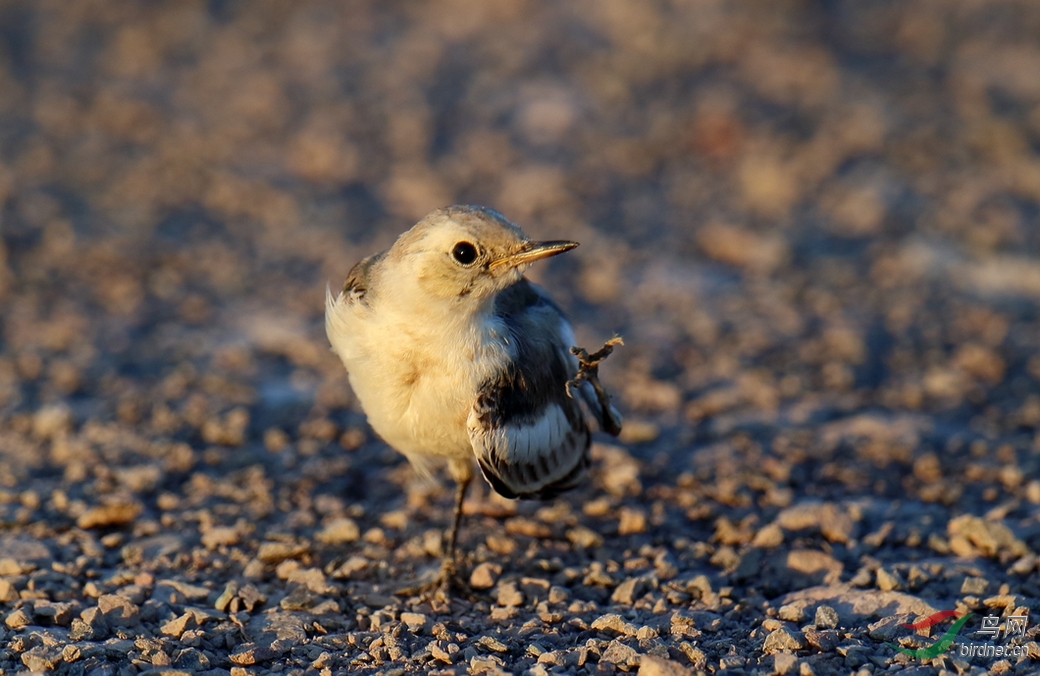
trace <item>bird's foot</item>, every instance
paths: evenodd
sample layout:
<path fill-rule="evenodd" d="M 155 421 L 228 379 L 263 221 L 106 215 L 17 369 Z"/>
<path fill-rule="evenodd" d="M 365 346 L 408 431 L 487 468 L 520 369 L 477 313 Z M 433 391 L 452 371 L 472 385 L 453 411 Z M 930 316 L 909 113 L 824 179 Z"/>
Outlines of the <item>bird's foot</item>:
<path fill-rule="evenodd" d="M 446 602 L 456 593 L 465 591 L 466 587 L 458 577 L 455 563 L 445 560 L 440 567 L 439 572 L 435 573 L 431 571 L 421 576 L 419 580 L 403 587 L 394 592 L 397 596 L 413 598 L 417 597 L 423 600 Z"/>
<path fill-rule="evenodd" d="M 614 436 L 618 435 L 621 430 L 621 422 L 610 405 L 610 397 L 599 381 L 598 376 L 599 365 L 611 354 L 615 346 L 624 344 L 622 338 L 616 335 L 605 342 L 602 348 L 590 355 L 585 349 L 575 346 L 569 349 L 579 360 L 579 368 L 574 378 L 566 383 L 567 395 L 574 397 L 570 389 L 577 386 L 583 381 L 587 381 L 592 386 L 603 413 L 601 422 L 604 431 Z"/>

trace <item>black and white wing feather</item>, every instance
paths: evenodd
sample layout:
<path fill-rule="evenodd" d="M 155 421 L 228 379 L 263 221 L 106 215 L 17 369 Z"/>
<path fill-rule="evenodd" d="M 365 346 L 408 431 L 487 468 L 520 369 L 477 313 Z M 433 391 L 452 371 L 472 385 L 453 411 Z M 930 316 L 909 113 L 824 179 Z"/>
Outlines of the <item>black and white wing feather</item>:
<path fill-rule="evenodd" d="M 579 484 L 589 464 L 590 433 L 577 400 L 567 395 L 566 384 L 576 373 L 576 362 L 569 352 L 571 332 L 561 310 L 536 286 L 523 279 L 496 297 L 496 312 L 506 325 L 517 356 L 503 371 L 483 384 L 468 417 L 467 428 L 477 461 L 487 481 L 500 494 L 508 498 L 530 498 L 549 499 Z"/>

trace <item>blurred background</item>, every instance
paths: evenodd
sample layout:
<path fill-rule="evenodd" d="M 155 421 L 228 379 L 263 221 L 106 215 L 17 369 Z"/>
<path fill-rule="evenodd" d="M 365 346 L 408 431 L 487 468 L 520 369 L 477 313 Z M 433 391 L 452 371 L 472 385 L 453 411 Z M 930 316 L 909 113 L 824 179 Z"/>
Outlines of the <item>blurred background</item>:
<path fill-rule="evenodd" d="M 1026 519 L 1040 497 L 1040 71 L 1040 5 L 1032 0 L 625 1 L 433 0 L 428 2 L 175 0 L 147 2 L 7 0 L 0 3 L 0 474 L 8 518 L 29 522 L 51 512 L 80 516 L 96 496 L 123 491 L 132 502 L 158 488 L 180 492 L 175 478 L 196 465 L 247 464 L 259 457 L 328 458 L 322 473 L 362 494 L 380 489 L 352 479 L 342 450 L 372 443 L 322 331 L 323 295 L 362 257 L 384 248 L 427 211 L 454 202 L 480 203 L 500 210 L 532 236 L 579 239 L 580 249 L 531 271 L 574 317 L 580 342 L 592 348 L 616 330 L 627 340 L 603 371 L 630 423 L 622 442 L 637 458 L 713 484 L 724 502 L 764 492 L 778 505 L 794 495 L 906 495 L 975 512 L 1000 505 Z M 157 466 L 145 475 L 109 475 L 105 463 Z M 779 491 L 761 488 L 762 455 L 778 457 L 765 471 Z M 58 485 L 83 502 L 47 503 Z M 153 516 L 163 508 L 148 497 L 139 508 Z"/>

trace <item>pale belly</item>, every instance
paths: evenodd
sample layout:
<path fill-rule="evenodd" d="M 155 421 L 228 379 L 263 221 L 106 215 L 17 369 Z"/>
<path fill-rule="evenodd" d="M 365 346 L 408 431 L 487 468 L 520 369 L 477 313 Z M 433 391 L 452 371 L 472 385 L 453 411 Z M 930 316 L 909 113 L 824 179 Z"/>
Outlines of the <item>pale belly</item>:
<path fill-rule="evenodd" d="M 397 378 L 363 373 L 364 369 L 356 369 L 350 375 L 351 384 L 362 405 L 371 426 L 392 447 L 410 457 L 417 455 L 450 458 L 468 457 L 473 453 L 466 427 L 466 419 L 475 400 L 475 387 L 454 375 L 435 368 L 427 368 L 413 380 L 414 372 Z"/>
<path fill-rule="evenodd" d="M 452 317 L 435 317 L 425 322 L 417 322 L 414 317 L 403 315 L 354 316 L 351 307 L 340 304 L 333 308 L 329 336 L 334 348 L 346 367 L 352 387 L 372 427 L 381 438 L 408 458 L 421 471 L 426 470 L 424 459 L 460 459 L 472 457 L 473 452 L 466 425 L 469 414 L 476 400 L 478 388 L 511 358 L 511 349 L 500 326 L 493 322 L 466 321 L 451 327 Z"/>

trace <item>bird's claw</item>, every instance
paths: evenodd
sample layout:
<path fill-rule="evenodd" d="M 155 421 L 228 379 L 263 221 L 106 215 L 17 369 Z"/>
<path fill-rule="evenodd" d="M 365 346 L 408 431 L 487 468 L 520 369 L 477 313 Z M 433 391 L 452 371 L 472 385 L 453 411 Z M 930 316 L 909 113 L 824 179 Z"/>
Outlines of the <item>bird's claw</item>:
<path fill-rule="evenodd" d="M 453 562 L 443 561 L 438 573 L 430 579 L 420 580 L 412 584 L 402 587 L 393 593 L 398 596 L 410 598 L 418 598 L 425 601 L 448 602 L 453 595 L 461 591 L 465 591 L 465 584 L 458 578 L 456 566 Z"/>
<path fill-rule="evenodd" d="M 598 377 L 599 364 L 605 360 L 612 352 L 615 346 L 624 344 L 622 338 L 616 335 L 606 341 L 601 349 L 590 355 L 584 348 L 572 346 L 569 351 L 579 359 L 579 367 L 575 377 L 566 383 L 567 395 L 573 398 L 572 387 L 577 387 L 582 381 L 589 382 L 595 393 L 603 414 L 602 424 L 604 431 L 614 436 L 619 435 L 621 428 L 620 420 L 616 419 L 612 413 L 609 395 L 600 383 Z"/>

